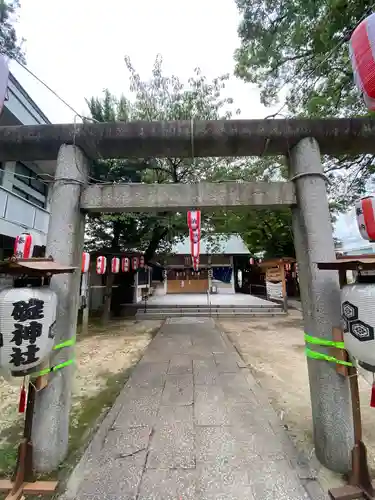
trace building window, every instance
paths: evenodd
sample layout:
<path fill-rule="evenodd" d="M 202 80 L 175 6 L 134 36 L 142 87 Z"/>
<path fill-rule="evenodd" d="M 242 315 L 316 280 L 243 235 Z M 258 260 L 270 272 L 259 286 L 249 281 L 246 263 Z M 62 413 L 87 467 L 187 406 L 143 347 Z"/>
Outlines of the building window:
<path fill-rule="evenodd" d="M 17 161 L 15 171 L 15 178 L 23 183 L 27 185 L 36 191 L 45 196 L 47 195 L 47 185 L 42 181 L 38 179 L 38 175 L 33 171 L 20 162 Z"/>
<path fill-rule="evenodd" d="M 13 192 L 19 196 L 27 200 L 37 206 L 41 208 L 45 208 L 45 203 L 38 199 L 37 199 L 31 195 L 20 189 L 15 186 L 13 186 L 12 189 Z"/>

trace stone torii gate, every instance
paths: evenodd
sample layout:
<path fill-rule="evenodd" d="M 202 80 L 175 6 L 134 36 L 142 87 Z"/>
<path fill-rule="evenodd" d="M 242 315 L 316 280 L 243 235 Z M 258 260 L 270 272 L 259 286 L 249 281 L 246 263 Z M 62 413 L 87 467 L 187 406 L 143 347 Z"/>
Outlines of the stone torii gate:
<path fill-rule="evenodd" d="M 63 264 L 80 268 L 84 234 L 84 216 L 86 212 L 116 212 L 158 210 L 185 210 L 193 207 L 210 210 L 219 207 L 291 207 L 293 216 L 293 230 L 299 270 L 305 331 L 312 336 L 332 339 L 332 327 L 340 325 L 340 292 L 338 279 L 335 271 L 318 271 L 315 262 L 335 260 L 335 252 L 325 183 L 320 154 L 375 153 L 375 121 L 368 119 L 294 120 L 253 120 L 112 123 L 69 125 L 12 126 L 0 128 L 0 160 L 57 160 L 51 207 L 51 218 L 47 241 L 47 253 Z M 94 158 L 247 156 L 264 154 L 288 156 L 290 182 L 214 183 L 151 185 L 141 184 L 89 185 L 89 161 Z M 331 470 L 344 473 L 350 469 L 350 452 L 354 443 L 348 381 L 337 373 L 334 364 L 308 358 L 315 447 L 318 459 Z M 35 466 L 40 471 L 52 471 L 65 458 L 68 446 L 69 414 L 71 403 L 71 367 L 50 374 L 49 386 L 37 395 L 34 417 L 33 435 Z M 50 285 L 58 294 L 57 343 L 75 337 L 80 275 L 78 270 L 72 275 L 54 276 Z M 66 348 L 54 353 L 53 365 L 65 361 L 74 355 Z"/>

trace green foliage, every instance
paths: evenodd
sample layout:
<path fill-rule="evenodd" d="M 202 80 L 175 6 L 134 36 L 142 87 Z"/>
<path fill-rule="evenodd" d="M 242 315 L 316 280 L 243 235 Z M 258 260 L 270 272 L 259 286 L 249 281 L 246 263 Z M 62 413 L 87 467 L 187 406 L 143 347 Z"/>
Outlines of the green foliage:
<path fill-rule="evenodd" d="M 99 121 L 128 121 L 143 120 L 150 121 L 202 119 L 227 119 L 231 117 L 232 99 L 221 97 L 228 74 L 208 81 L 197 68 L 185 86 L 176 76 L 167 77 L 162 74 L 162 59 L 157 56 L 151 78 L 143 81 L 127 57 L 126 63 L 130 76 L 130 96 L 115 98 L 107 89 L 101 98 L 91 98 L 88 103 L 92 116 Z M 257 160 L 245 158 L 144 158 L 136 159 L 99 161 L 94 164 L 91 176 L 99 182 L 188 183 L 205 180 L 213 182 L 231 181 L 235 182 L 261 180 L 265 181 L 282 180 L 286 177 L 286 167 L 282 158 L 262 158 Z M 154 213 L 130 213 L 91 216 L 87 228 L 86 247 L 91 251 L 106 247 L 115 251 L 134 250 L 144 250 L 147 261 L 156 253 L 168 253 L 174 240 L 187 236 L 186 213 Z M 237 233 L 243 237 L 252 252 L 265 250 L 270 256 L 294 254 L 290 228 L 290 212 L 250 211 L 237 213 L 218 210 L 214 213 L 202 213 L 202 235 L 214 239 L 214 233 L 228 234 Z"/>
<path fill-rule="evenodd" d="M 291 115 L 315 117 L 341 117 L 364 116 L 369 114 L 354 84 L 347 43 L 344 39 L 351 31 L 371 10 L 374 2 L 339 0 L 235 0 L 243 18 L 238 30 L 242 46 L 235 53 L 236 64 L 235 73 L 244 80 L 256 84 L 261 90 L 261 100 L 266 105 L 276 104 L 279 93 L 286 94 L 286 105 L 282 112 Z M 358 157 L 325 158 L 325 167 L 332 183 L 331 196 L 339 209 L 346 209 L 358 195 L 364 192 L 375 168 L 373 155 L 362 155 Z"/>
<path fill-rule="evenodd" d="M 216 230 L 225 233 L 229 231 L 240 234 L 247 245 L 252 254 L 263 253 L 265 258 L 282 257 L 294 257 L 295 253 L 291 223 L 291 211 L 288 209 L 278 211 L 264 210 L 255 210 L 249 211 L 244 214 L 240 212 L 226 211 L 221 214 L 216 220 Z"/>
<path fill-rule="evenodd" d="M 14 24 L 16 20 L 16 13 L 19 8 L 19 0 L 0 0 L 0 53 L 5 54 L 12 58 L 24 63 L 25 61 L 23 51 L 20 44 L 20 40 L 17 38 L 16 31 L 14 27 Z"/>
<path fill-rule="evenodd" d="M 145 120 L 149 121 L 203 119 L 227 119 L 232 115 L 227 108 L 234 102 L 229 98 L 222 97 L 222 92 L 229 75 L 224 75 L 209 81 L 196 69 L 186 86 L 175 76 L 167 77 L 162 74 L 162 60 L 159 55 L 155 61 L 151 78 L 143 81 L 134 68 L 129 58 L 124 58 L 130 77 L 130 93 L 129 98 L 122 96 L 118 99 L 106 89 L 102 98 L 92 98 L 87 101 L 92 117 L 101 122 Z M 135 214 L 133 213 L 93 216 L 89 218 L 87 230 L 87 249 L 92 250 L 107 247 L 117 251 L 129 249 L 145 250 L 146 261 L 151 259 L 156 251 L 168 251 L 174 239 L 186 235 L 186 214 L 160 212 Z M 94 163 L 91 175 L 94 182 L 112 182 L 177 183 L 196 182 L 206 179 L 218 179 L 221 164 L 228 164 L 218 159 L 169 158 L 152 158 L 117 160 L 101 160 Z M 207 225 L 203 219 L 203 230 Z"/>

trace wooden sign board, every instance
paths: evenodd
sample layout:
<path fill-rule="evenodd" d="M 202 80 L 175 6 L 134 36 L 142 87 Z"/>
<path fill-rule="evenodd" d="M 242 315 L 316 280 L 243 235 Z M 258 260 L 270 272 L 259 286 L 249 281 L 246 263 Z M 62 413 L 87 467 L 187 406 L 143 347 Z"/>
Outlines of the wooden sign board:
<path fill-rule="evenodd" d="M 267 294 L 269 298 L 274 299 L 283 299 L 286 293 L 285 275 L 284 264 L 272 267 L 266 269 L 266 284 Z"/>

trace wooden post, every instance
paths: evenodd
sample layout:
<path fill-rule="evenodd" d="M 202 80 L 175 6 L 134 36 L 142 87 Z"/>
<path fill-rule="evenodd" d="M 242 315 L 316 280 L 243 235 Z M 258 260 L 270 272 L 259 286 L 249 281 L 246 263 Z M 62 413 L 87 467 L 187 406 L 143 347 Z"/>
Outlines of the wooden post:
<path fill-rule="evenodd" d="M 283 261 L 281 259 L 281 262 L 279 266 L 280 268 L 280 273 L 282 281 L 282 285 L 283 303 L 283 308 L 285 313 L 289 312 L 288 311 L 288 306 L 287 293 L 286 284 L 285 265 Z"/>

